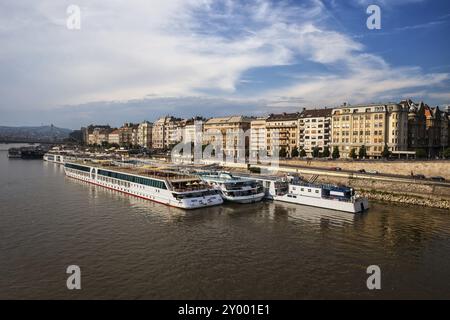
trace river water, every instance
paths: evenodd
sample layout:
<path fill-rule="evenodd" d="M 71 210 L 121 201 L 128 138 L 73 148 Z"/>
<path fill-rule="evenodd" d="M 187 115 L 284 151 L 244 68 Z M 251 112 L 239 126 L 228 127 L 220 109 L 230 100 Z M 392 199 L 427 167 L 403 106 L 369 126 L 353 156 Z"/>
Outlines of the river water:
<path fill-rule="evenodd" d="M 5 151 L 0 152 L 0 298 L 65 299 L 235 299 L 420 298 L 450 298 L 450 212 L 445 210 L 377 203 L 364 215 L 356 215 L 276 202 L 265 202 L 249 205 L 226 205 L 187 212 L 104 189 L 65 177 L 61 166 L 37 160 L 9 160 Z M 77 264 L 81 269 L 81 290 L 68 290 L 66 286 L 66 267 Z M 366 267 L 377 264 L 381 270 L 381 290 L 368 290 Z"/>

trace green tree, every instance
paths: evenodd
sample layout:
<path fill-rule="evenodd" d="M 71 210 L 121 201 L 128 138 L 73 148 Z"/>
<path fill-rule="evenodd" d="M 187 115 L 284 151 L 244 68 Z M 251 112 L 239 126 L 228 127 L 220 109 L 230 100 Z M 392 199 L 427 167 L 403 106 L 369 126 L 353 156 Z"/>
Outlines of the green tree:
<path fill-rule="evenodd" d="M 381 155 L 382 155 L 382 157 L 387 159 L 388 158 L 390 157 L 391 153 L 389 150 L 388 146 L 387 145 L 386 143 L 384 147 L 384 148 Z"/>
<path fill-rule="evenodd" d="M 317 146 L 316 145 L 313 149 L 312 154 L 313 157 L 315 158 L 319 157 L 320 151 L 319 147 Z"/>
<path fill-rule="evenodd" d="M 337 146 L 334 146 L 332 154 L 332 158 L 335 159 L 336 159 L 340 158 L 340 154 L 339 149 Z"/>
<path fill-rule="evenodd" d="M 422 159 L 427 157 L 427 154 L 425 150 L 423 149 L 416 149 L 416 158 Z"/>
<path fill-rule="evenodd" d="M 362 145 L 359 150 L 359 154 L 358 155 L 360 159 L 362 159 L 366 157 L 367 155 L 367 151 L 365 145 Z"/>
<path fill-rule="evenodd" d="M 291 156 L 292 157 L 298 157 L 299 155 L 299 151 L 297 147 L 295 147 L 292 149 Z"/>
<path fill-rule="evenodd" d="M 302 148 L 301 147 L 300 153 L 300 157 L 302 157 L 302 158 L 307 156 L 307 155 L 306 151 Z"/>
<path fill-rule="evenodd" d="M 354 148 L 352 148 L 349 154 L 349 157 L 353 159 L 356 159 L 357 158 L 356 149 Z"/>
<path fill-rule="evenodd" d="M 285 147 L 281 147 L 279 150 L 279 157 L 285 158 L 287 154 L 286 148 Z"/>
<path fill-rule="evenodd" d="M 322 156 L 326 158 L 330 157 L 330 150 L 328 146 L 326 146 L 325 145 L 324 150 L 322 154 Z"/>
<path fill-rule="evenodd" d="M 443 157 L 446 158 L 450 158 L 450 147 L 447 147 L 443 152 Z"/>

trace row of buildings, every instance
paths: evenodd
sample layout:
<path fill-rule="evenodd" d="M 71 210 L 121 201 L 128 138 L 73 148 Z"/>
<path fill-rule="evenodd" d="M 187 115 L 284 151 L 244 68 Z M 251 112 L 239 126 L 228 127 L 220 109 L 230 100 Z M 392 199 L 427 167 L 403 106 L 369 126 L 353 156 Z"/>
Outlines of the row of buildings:
<path fill-rule="evenodd" d="M 92 145 L 105 143 L 132 146 L 138 146 L 154 149 L 169 149 L 181 141 L 188 142 L 198 141 L 200 135 L 202 144 L 218 143 L 219 138 L 225 156 L 235 158 L 249 155 L 253 157 L 263 152 L 270 156 L 281 150 L 289 157 L 303 149 L 309 156 L 315 151 L 320 153 L 327 149 L 338 149 L 341 157 L 348 157 L 353 149 L 357 150 L 364 145 L 368 157 L 375 158 L 381 157 L 386 146 L 393 154 L 408 154 L 420 149 L 424 150 L 428 156 L 435 156 L 449 145 L 449 124 L 450 118 L 448 110 L 442 110 L 438 107 L 431 107 L 422 102 L 416 104 L 411 100 L 404 100 L 398 103 L 351 105 L 345 103 L 337 108 L 312 109 L 294 113 L 271 114 L 264 117 L 231 116 L 206 119 L 201 118 L 183 119 L 168 116 L 158 119 L 155 123 L 145 122 L 138 124 L 127 123 L 117 129 L 106 126 L 91 126 L 82 128 L 84 143 Z M 245 132 L 243 140 L 238 137 Z"/>

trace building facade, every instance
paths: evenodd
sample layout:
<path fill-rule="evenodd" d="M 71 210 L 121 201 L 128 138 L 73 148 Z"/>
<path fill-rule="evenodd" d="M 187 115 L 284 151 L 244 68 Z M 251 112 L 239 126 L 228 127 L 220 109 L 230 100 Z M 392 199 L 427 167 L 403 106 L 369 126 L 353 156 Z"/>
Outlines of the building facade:
<path fill-rule="evenodd" d="M 178 143 L 182 140 L 182 119 L 170 116 L 166 116 L 157 120 L 154 124 L 152 130 L 152 147 L 155 149 L 168 149 Z"/>
<path fill-rule="evenodd" d="M 422 149 L 428 157 L 438 156 L 445 148 L 449 146 L 449 117 L 447 112 L 442 110 L 438 107 L 433 108 L 422 102 L 416 103 L 410 100 L 405 100 L 400 103 L 408 109 L 408 146 L 410 150 L 418 150 Z"/>
<path fill-rule="evenodd" d="M 152 133 L 153 125 L 151 122 L 145 121 L 138 125 L 137 132 L 137 143 L 140 147 L 147 148 L 151 148 L 152 146 Z"/>
<path fill-rule="evenodd" d="M 121 146 L 120 145 L 122 144 L 120 132 L 118 129 L 114 129 L 116 130 L 111 131 L 108 136 L 108 140 L 109 144 L 113 144 Z"/>
<path fill-rule="evenodd" d="M 366 150 L 367 157 L 372 158 L 380 158 L 386 145 L 390 151 L 407 151 L 408 147 L 408 112 L 401 104 L 391 103 L 387 104 L 379 104 L 357 105 L 353 106 L 345 104 L 338 108 L 333 109 L 332 114 L 332 138 L 331 145 L 339 149 L 341 157 L 349 157 L 353 148 L 357 155 L 359 150 L 363 145 Z"/>
<path fill-rule="evenodd" d="M 275 148 L 279 147 L 279 153 L 282 157 L 284 152 L 289 157 L 291 156 L 294 149 L 298 149 L 299 145 L 299 134 L 300 130 L 299 126 L 300 112 L 295 113 L 271 114 L 266 120 L 266 134 L 267 152 L 269 156 L 274 156 Z"/>
<path fill-rule="evenodd" d="M 109 128 L 94 128 L 91 133 L 88 134 L 88 144 L 91 145 L 101 145 L 109 142 L 109 135 L 112 130 Z"/>
<path fill-rule="evenodd" d="M 331 136 L 331 121 L 332 109 L 323 109 L 305 110 L 300 114 L 299 125 L 299 149 L 304 149 L 307 155 L 312 155 L 314 148 L 318 148 L 319 152 L 324 152 L 325 147 L 329 147 Z"/>
<path fill-rule="evenodd" d="M 249 154 L 252 159 L 258 159 L 259 156 L 263 155 L 267 155 L 267 138 L 266 121 L 267 117 L 264 117 L 255 119 L 250 122 L 250 142 L 249 149 L 250 147 Z"/>
<path fill-rule="evenodd" d="M 240 159 L 244 159 L 247 155 L 249 143 L 250 129 L 250 124 L 252 119 L 244 116 L 231 116 L 229 117 L 224 117 L 212 118 L 206 121 L 204 125 L 203 136 L 203 144 L 209 144 L 216 145 L 218 143 L 222 144 L 219 146 L 222 150 L 224 157 L 235 160 Z M 217 141 L 221 140 L 221 142 Z"/>

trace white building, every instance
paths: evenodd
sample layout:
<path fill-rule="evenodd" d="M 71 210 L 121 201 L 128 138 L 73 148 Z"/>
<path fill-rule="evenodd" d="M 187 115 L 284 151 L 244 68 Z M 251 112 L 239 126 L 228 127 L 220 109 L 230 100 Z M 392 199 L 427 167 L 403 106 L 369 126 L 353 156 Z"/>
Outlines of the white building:
<path fill-rule="evenodd" d="M 253 159 L 258 159 L 258 154 L 260 157 L 263 153 L 267 154 L 267 144 L 266 140 L 267 138 L 266 121 L 267 117 L 262 117 L 264 118 L 259 118 L 250 122 L 250 157 Z"/>
<path fill-rule="evenodd" d="M 153 124 L 147 121 L 143 121 L 145 122 L 140 123 L 138 127 L 137 134 L 137 141 L 139 146 L 147 148 L 151 148 L 152 144 L 152 132 Z"/>
<path fill-rule="evenodd" d="M 302 147 L 308 155 L 311 155 L 315 147 L 319 148 L 319 152 L 323 152 L 324 148 L 329 145 L 331 132 L 331 121 L 332 109 L 313 109 L 311 110 L 304 110 L 301 114 L 299 120 L 300 137 L 299 142 L 299 151 Z"/>

